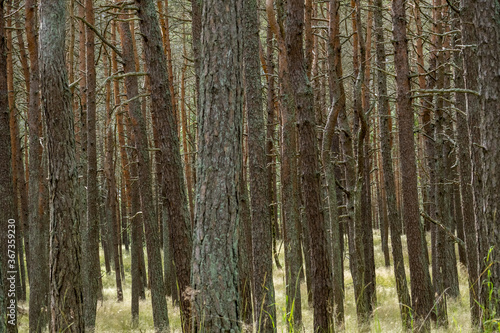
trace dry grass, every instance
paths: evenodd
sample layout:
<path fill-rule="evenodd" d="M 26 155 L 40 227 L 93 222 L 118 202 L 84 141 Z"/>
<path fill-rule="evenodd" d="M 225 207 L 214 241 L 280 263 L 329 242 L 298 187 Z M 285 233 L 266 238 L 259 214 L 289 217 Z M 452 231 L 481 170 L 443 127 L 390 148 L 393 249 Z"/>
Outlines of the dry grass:
<path fill-rule="evenodd" d="M 114 275 L 107 275 L 103 276 L 104 298 L 98 305 L 96 332 L 154 332 L 152 312 L 149 292 L 146 299 L 140 303 L 140 318 L 137 328 L 132 329 L 131 320 L 131 292 L 130 255 L 124 252 L 125 279 L 123 283 L 124 301 L 120 303 L 116 302 L 116 295 Z M 366 331 L 383 333 L 390 332 L 403 332 L 401 325 L 393 271 L 392 267 L 385 267 L 384 262 L 379 231 L 375 231 L 374 237 L 378 304 L 375 309 L 373 318 L 370 327 L 365 327 Z M 464 268 L 459 267 L 459 276 L 461 298 L 456 300 L 448 300 L 449 327 L 445 329 L 435 329 L 435 332 L 446 333 L 471 332 L 470 324 L 469 301 L 466 272 Z M 285 293 L 285 278 L 283 270 L 279 270 L 275 268 L 273 277 L 276 295 L 277 313 L 277 318 L 274 319 L 279 332 L 287 332 Z M 345 301 L 346 320 L 345 327 L 347 332 L 359 332 L 356 315 L 352 280 L 347 258 L 344 262 L 345 286 L 346 290 Z M 313 312 L 307 303 L 306 286 L 304 282 L 301 286 L 303 325 L 303 332 L 313 332 Z M 181 332 L 180 325 L 179 308 L 172 306 L 170 298 L 168 311 L 172 332 Z M 20 317 L 19 332 L 28 332 L 27 303 L 20 304 L 23 313 Z M 405 238 L 403 238 L 404 253 L 407 255 Z M 283 265 L 283 253 L 280 253 L 280 260 Z M 104 272 L 104 265 L 102 261 L 102 269 Z M 407 268 L 407 278 L 409 273 Z"/>

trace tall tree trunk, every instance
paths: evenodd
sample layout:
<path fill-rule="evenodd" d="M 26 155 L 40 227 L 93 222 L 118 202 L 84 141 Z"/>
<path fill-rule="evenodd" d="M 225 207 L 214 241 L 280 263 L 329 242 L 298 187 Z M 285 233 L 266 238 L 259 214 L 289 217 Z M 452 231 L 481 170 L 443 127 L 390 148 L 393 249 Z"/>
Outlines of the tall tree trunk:
<path fill-rule="evenodd" d="M 6 3 L 0 0 L 0 158 L 4 161 L 0 166 L 0 207 L 1 225 L 4 230 L 1 234 L 1 250 L 0 262 L 2 274 L 0 276 L 2 280 L 0 287 L 1 294 L 0 299 L 0 304 L 2 307 L 0 311 L 1 318 L 0 329 L 3 332 L 17 332 L 17 305 L 16 292 L 12 293 L 10 286 L 16 274 L 7 272 L 15 270 L 16 264 L 16 243 L 12 241 L 15 236 L 17 225 L 15 221 L 15 208 L 14 204 L 15 196 L 12 176 L 11 151 L 11 137 L 9 127 L 9 113 L 8 96 L 7 73 L 7 51 L 4 12 Z M 10 316 L 6 316 L 7 312 Z"/>
<path fill-rule="evenodd" d="M 385 61 L 386 57 L 383 23 L 382 0 L 375 0 L 375 30 L 377 43 L 376 50 L 377 67 L 379 67 L 377 78 L 378 106 L 378 110 L 380 118 L 380 135 L 383 175 L 384 181 L 384 187 L 386 195 L 388 217 L 390 225 L 390 232 L 396 289 L 398 297 L 402 324 L 404 328 L 409 328 L 411 324 L 411 316 L 410 312 L 411 306 L 406 276 L 401 239 L 401 226 L 399 213 L 397 205 L 395 179 L 392 162 L 391 150 L 391 134 L 389 101 L 387 88 L 386 65 Z"/>
<path fill-rule="evenodd" d="M 176 121 L 173 110 L 169 88 L 169 80 L 167 74 L 167 64 L 162 46 L 161 33 L 153 0 L 135 0 L 139 8 L 140 27 L 142 35 L 148 74 L 150 79 L 152 103 L 151 110 L 156 116 L 156 127 L 164 134 L 160 136 L 161 166 L 162 182 L 161 187 L 164 205 L 166 205 L 169 215 L 167 220 L 171 221 L 170 230 L 170 238 L 173 249 L 173 257 L 176 269 L 181 301 L 182 325 L 185 331 L 190 331 L 190 306 L 188 298 L 182 295 L 190 285 L 192 245 L 191 224 L 183 172 Z M 158 260 L 158 275 L 153 278 L 155 284 L 153 288 L 158 288 L 156 293 L 157 310 L 162 312 L 162 317 L 157 316 L 157 327 L 166 325 L 166 305 L 159 298 L 164 296 L 163 288 L 159 288 L 159 283 L 163 284 L 160 274 L 161 270 L 159 251 L 154 247 L 157 241 L 156 235 L 151 235 L 153 239 L 148 247 L 148 255 L 154 261 Z M 148 227 L 149 222 L 145 222 L 147 227 L 152 233 L 152 225 Z"/>
<path fill-rule="evenodd" d="M 479 216 L 478 198 L 474 195 L 478 188 L 477 184 L 479 173 L 473 173 L 478 157 L 477 151 L 481 148 L 474 144 L 479 142 L 480 136 L 476 134 L 478 129 L 473 119 L 477 117 L 479 106 L 479 97 L 472 94 L 466 94 L 466 114 L 463 118 L 461 113 L 457 111 L 457 138 L 462 206 L 467 257 L 467 267 L 469 278 L 469 288 L 471 315 L 471 322 L 473 327 L 478 327 L 480 323 L 479 284 L 479 264 L 476 220 Z M 477 67 L 475 51 L 472 47 L 477 41 L 474 23 L 474 9 L 470 2 L 461 1 L 461 21 L 462 45 L 469 45 L 463 49 L 464 84 L 466 89 L 477 90 Z"/>
<path fill-rule="evenodd" d="M 311 256 L 311 278 L 314 312 L 314 327 L 317 332 L 328 332 L 334 328 L 332 312 L 333 298 L 331 268 L 328 256 L 324 218 L 321 204 L 320 193 L 321 189 L 316 132 L 316 124 L 314 110 L 314 100 L 311 86 L 306 73 L 303 45 L 304 5 L 300 0 L 288 0 L 287 5 L 286 40 L 287 53 L 289 59 L 287 69 L 290 74 L 292 90 L 296 101 L 298 121 L 299 145 L 301 168 L 302 188 L 304 192 L 305 215 L 308 225 L 311 250 L 306 255 Z"/>
<path fill-rule="evenodd" d="M 48 224 L 47 215 L 44 208 L 46 204 L 44 178 L 45 169 L 42 162 L 43 147 L 40 141 L 42 134 L 42 123 L 40 103 L 40 74 L 39 70 L 36 7 L 36 0 L 28 0 L 25 5 L 26 15 L 26 32 L 30 61 L 30 84 L 28 114 L 29 144 L 28 154 L 29 166 L 29 230 L 30 236 L 28 265 L 30 281 L 29 316 L 30 333 L 40 333 L 48 322 L 48 309 L 49 301 L 48 296 L 49 290 L 48 249 L 46 245 L 49 241 Z"/>
<path fill-rule="evenodd" d="M 238 236 L 240 183 L 242 168 L 242 84 L 240 75 L 242 38 L 241 31 L 236 27 L 241 26 L 241 2 L 223 3 L 219 1 L 209 0 L 203 2 L 202 35 L 202 71 L 200 79 L 200 105 L 198 117 L 199 136 L 196 195 L 195 234 L 193 250 L 192 282 L 196 320 L 195 329 L 199 332 L 232 331 L 241 333 L 240 304 L 237 281 L 234 277 L 238 275 Z"/>
<path fill-rule="evenodd" d="M 84 291 L 84 300 L 85 324 L 86 330 L 92 332 L 95 326 L 97 303 L 97 299 L 99 292 L 99 281 L 101 277 L 99 253 L 99 215 L 98 208 L 99 192 L 97 178 L 97 149 L 96 145 L 97 141 L 96 118 L 96 72 L 94 55 L 95 51 L 94 40 L 94 34 L 87 26 L 86 37 L 86 77 L 87 89 L 86 93 L 87 97 L 87 156 L 88 161 L 87 170 L 87 211 L 85 227 L 85 239 L 83 261 L 84 272 L 83 277 L 84 286 L 87 290 Z M 86 19 L 89 24 L 94 25 L 93 0 L 85 0 L 85 13 Z"/>
<path fill-rule="evenodd" d="M 301 327 L 302 317 L 302 303 L 300 291 L 300 283 L 301 261 L 302 254 L 300 246 L 299 215 L 297 167 L 296 107 L 290 84 L 290 78 L 287 68 L 288 59 L 284 37 L 276 18 L 273 1 L 266 0 L 266 8 L 269 24 L 277 40 L 279 51 L 279 71 L 280 93 L 282 97 L 279 102 L 281 118 L 281 161 L 280 180 L 281 186 L 282 218 L 286 274 L 285 272 L 287 304 L 286 304 L 288 331 Z"/>
<path fill-rule="evenodd" d="M 80 204 L 77 186 L 78 180 L 74 131 L 74 123 L 71 105 L 71 97 L 67 79 L 65 56 L 65 27 L 66 9 L 65 0 L 53 1 L 42 0 L 40 7 L 40 67 L 43 107 L 47 131 L 47 145 L 49 161 L 50 225 L 50 284 L 51 306 L 51 330 L 55 331 L 80 332 L 84 331 L 83 296 L 80 266 L 82 262 L 81 255 L 80 220 Z"/>
<path fill-rule="evenodd" d="M 120 262 L 119 239 L 120 235 L 117 229 L 118 218 L 117 211 L 118 202 L 117 198 L 115 144 L 115 125 L 113 117 L 113 110 L 110 98 L 106 98 L 106 112 L 107 116 L 105 133 L 106 131 L 106 149 L 104 165 L 104 171 L 106 179 L 106 185 L 107 190 L 106 201 L 106 216 L 109 245 L 112 250 L 111 253 L 114 268 L 117 300 L 119 302 L 123 301 L 123 290 L 120 269 Z M 115 101 L 115 105 L 119 105 L 120 101 L 118 81 L 116 79 L 113 83 Z M 117 71 L 116 59 L 112 56 L 113 73 Z M 111 90 L 108 84 L 106 90 Z M 108 91 L 107 96 L 111 95 Z"/>
<path fill-rule="evenodd" d="M 339 108 L 331 110 L 326 123 L 323 141 L 323 162 L 325 169 L 325 176 L 327 180 L 330 219 L 332 231 L 332 248 L 333 286 L 336 324 L 341 330 L 344 325 L 344 303 L 343 266 L 342 256 L 343 244 L 343 234 L 340 225 L 340 220 L 338 220 L 338 226 L 335 225 L 335 217 L 338 217 L 338 196 L 333 195 L 338 191 L 330 187 L 337 186 L 334 181 L 337 176 L 337 170 L 329 171 L 330 166 L 328 162 L 332 163 L 332 157 L 335 153 L 334 135 L 335 125 L 334 121 L 343 113 L 345 113 L 346 102 L 344 86 L 342 79 L 342 67 L 340 35 L 340 19 L 339 15 L 340 1 L 336 0 L 330 0 L 329 26 L 328 57 L 330 82 L 330 93 L 332 100 L 332 108 Z M 325 156 L 326 149 L 331 149 L 330 156 Z M 336 238 L 338 242 L 339 249 L 336 249 Z M 337 212 L 333 212 L 334 208 Z"/>
<path fill-rule="evenodd" d="M 401 0 L 394 0 L 392 4 L 393 40 L 395 51 L 394 57 L 395 61 L 397 92 L 397 109 L 399 124 L 399 147 L 403 189 L 403 215 L 405 220 L 409 254 L 412 303 L 416 327 L 421 327 L 426 331 L 430 330 L 430 325 L 426 319 L 427 315 L 431 312 L 433 301 L 430 296 L 428 279 L 429 275 L 424 256 L 422 237 L 422 229 L 420 224 L 418 198 L 416 162 L 413 129 L 413 113 L 410 96 L 410 85 L 406 28 L 405 2 Z"/>
<path fill-rule="evenodd" d="M 498 67 L 500 51 L 500 5 L 497 1 L 485 0 L 475 1 L 474 20 L 476 24 L 477 44 L 478 79 L 480 96 L 480 119 L 479 126 L 481 134 L 480 146 L 481 178 L 482 184 L 473 184 L 480 187 L 479 193 L 481 208 L 481 215 L 477 216 L 479 245 L 479 260 L 485 262 L 481 266 L 480 273 L 484 270 L 485 266 L 492 265 L 488 269 L 488 273 L 482 275 L 479 284 L 482 288 L 480 302 L 483 308 L 483 329 L 489 329 L 497 324 L 487 322 L 500 312 L 500 293 L 498 289 L 500 285 L 500 266 L 498 262 L 500 258 L 500 216 L 498 212 L 500 208 L 500 198 L 497 190 L 500 183 L 500 177 L 497 171 L 500 158 L 500 129 L 498 118 L 500 111 L 500 77 L 498 73 Z M 478 110 L 469 110 L 474 113 Z"/>
<path fill-rule="evenodd" d="M 267 157 L 268 207 L 270 220 L 271 218 L 272 234 L 272 243 L 274 260 L 278 269 L 282 268 L 279 259 L 277 249 L 277 239 L 281 238 L 280 228 L 278 220 L 278 207 L 277 203 L 278 197 L 278 193 L 276 169 L 276 162 L 279 152 L 278 147 L 275 147 L 277 112 L 276 108 L 275 91 L 274 65 L 273 54 L 273 32 L 268 24 L 267 33 L 266 57 L 265 61 L 267 72 L 266 71 L 267 81 L 267 129 L 266 133 Z"/>
<path fill-rule="evenodd" d="M 272 258 L 272 226 L 268 206 L 269 191 L 266 166 L 267 160 L 266 131 L 262 101 L 259 55 L 259 37 L 258 4 L 256 0 L 243 1 L 243 37 L 244 45 L 243 50 L 244 82 L 247 120 L 248 126 L 248 148 L 249 162 L 252 235 L 253 283 L 254 307 L 255 311 L 254 324 L 257 331 L 276 332 L 276 325 L 273 325 L 273 321 L 276 316 L 276 310 L 274 292 Z"/>
<path fill-rule="evenodd" d="M 434 135 L 435 155 L 428 157 L 435 160 L 435 168 L 436 196 L 435 198 L 436 216 L 444 226 L 449 227 L 451 216 L 449 215 L 448 198 L 449 193 L 446 183 L 446 164 L 447 154 L 444 139 L 444 126 L 445 118 L 443 109 L 444 105 L 443 96 L 437 95 L 433 106 L 435 122 Z M 434 250 L 436 255 L 433 259 L 433 279 L 435 292 L 437 296 L 436 302 L 437 324 L 444 327 L 448 326 L 446 294 L 445 291 L 446 268 L 450 259 L 448 255 L 447 237 L 444 230 L 434 225 L 433 226 L 436 237 Z M 441 0 L 434 0 L 434 6 L 433 13 L 436 36 L 435 41 L 435 51 L 437 60 L 436 67 L 436 89 L 444 89 L 445 71 L 444 67 L 443 36 L 442 15 Z"/>
<path fill-rule="evenodd" d="M 131 162 L 131 176 L 132 180 L 131 189 L 131 216 L 129 220 L 131 227 L 131 276 L 132 280 L 131 291 L 131 304 L 132 326 L 137 327 L 139 319 L 139 298 L 143 298 L 144 290 L 144 284 L 141 272 L 141 260 L 143 256 L 143 247 L 142 230 L 144 223 L 143 224 L 142 214 L 139 214 L 140 206 L 140 189 L 138 179 L 136 158 L 135 153 L 132 153 Z"/>

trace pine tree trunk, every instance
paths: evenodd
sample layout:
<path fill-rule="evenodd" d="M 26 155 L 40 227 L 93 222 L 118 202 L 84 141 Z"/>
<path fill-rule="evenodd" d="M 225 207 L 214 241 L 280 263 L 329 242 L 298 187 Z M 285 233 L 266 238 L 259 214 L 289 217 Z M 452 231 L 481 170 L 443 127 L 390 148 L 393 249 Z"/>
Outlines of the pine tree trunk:
<path fill-rule="evenodd" d="M 4 1 L 0 1 L 0 159 L 5 162 L 0 164 L 0 206 L 1 226 L 5 231 L 0 234 L 1 243 L 0 248 L 1 253 L 0 260 L 1 269 L 0 298 L 0 314 L 2 319 L 0 325 L 0 331 L 4 332 L 17 332 L 17 300 L 15 296 L 13 297 L 6 291 L 10 289 L 10 279 L 16 275 L 8 272 L 15 269 L 16 249 L 11 246 L 17 230 L 17 224 L 15 221 L 15 208 L 14 204 L 15 196 L 12 176 L 11 151 L 11 137 L 9 127 L 9 114 L 8 95 L 7 72 L 7 52 L 4 10 L 6 5 Z M 13 319 L 6 316 L 6 312 L 14 314 L 15 322 L 6 322 L 6 318 Z M 13 310 L 7 308 L 13 300 L 15 303 Z"/>
<path fill-rule="evenodd" d="M 476 195 L 479 173 L 474 172 L 478 154 L 479 147 L 473 143 L 479 143 L 480 136 L 476 134 L 478 129 L 473 119 L 477 117 L 479 106 L 479 97 L 472 94 L 466 94 L 466 115 L 462 117 L 461 113 L 457 111 L 457 138 L 462 206 L 467 257 L 467 269 L 469 277 L 469 289 L 472 327 L 477 327 L 480 323 L 479 288 L 478 280 L 479 274 L 478 239 L 477 241 L 476 221 L 479 209 Z M 475 52 L 471 46 L 477 42 L 474 23 L 474 9 L 469 2 L 461 1 L 461 12 L 460 16 L 461 22 L 462 44 L 470 46 L 464 48 L 463 53 L 464 84 L 466 89 L 477 90 L 477 66 Z"/>
<path fill-rule="evenodd" d="M 222 331 L 241 332 L 242 328 L 240 300 L 238 288 L 238 232 L 240 217 L 239 206 L 240 186 L 242 167 L 242 84 L 240 74 L 242 47 L 241 30 L 236 28 L 241 25 L 241 2 L 224 3 L 219 1 L 209 0 L 203 2 L 202 33 L 202 69 L 200 80 L 200 105 L 198 117 L 199 135 L 196 193 L 196 204 L 192 275 L 193 301 L 196 321 L 194 329 L 198 332 L 217 332 Z"/>
<path fill-rule="evenodd" d="M 28 114 L 29 144 L 28 154 L 29 168 L 29 230 L 29 237 L 31 241 L 25 245 L 29 248 L 28 265 L 30 280 L 29 316 L 30 332 L 35 333 L 40 333 L 48 322 L 49 289 L 48 250 L 46 245 L 49 241 L 47 213 L 45 215 L 46 193 L 44 182 L 44 173 L 45 169 L 42 162 L 43 149 L 40 140 L 42 136 L 42 123 L 40 103 L 40 83 L 38 53 L 38 35 L 36 21 L 36 1 L 28 0 L 25 5 L 26 13 L 26 33 L 30 62 L 30 82 Z"/>
<path fill-rule="evenodd" d="M 182 296 L 190 284 L 192 247 L 191 222 L 184 178 L 176 120 L 171 99 L 166 59 L 163 50 L 159 23 L 154 2 L 150 0 L 135 0 L 139 8 L 140 27 L 143 38 L 146 65 L 150 80 L 152 101 L 151 110 L 155 117 L 155 125 L 161 133 L 159 145 L 161 156 L 160 160 L 162 179 L 161 190 L 163 198 L 163 203 L 166 207 L 169 215 L 167 220 L 172 222 L 170 226 L 170 239 L 173 249 L 172 255 L 175 264 L 181 304 L 182 324 L 184 331 L 189 332 L 190 305 L 187 297 Z M 161 270 L 160 253 L 155 248 L 159 242 L 156 235 L 150 235 L 154 231 L 152 223 L 146 221 L 147 233 L 154 238 L 148 248 L 148 256 L 151 260 L 158 261 L 155 265 L 158 275 L 153 278 L 154 284 L 152 288 L 156 290 L 153 295 L 157 298 L 157 310 L 163 313 L 157 316 L 157 329 L 161 326 L 166 329 L 169 321 L 166 317 L 166 303 L 164 303 L 164 290 L 158 285 L 163 283 L 163 279 L 160 275 Z"/>
<path fill-rule="evenodd" d="M 266 144 L 266 129 L 262 104 L 262 98 L 259 57 L 259 37 L 258 4 L 256 0 L 243 1 L 243 39 L 244 43 L 243 52 L 245 104 L 248 127 L 248 148 L 250 181 L 251 213 L 251 248 L 252 252 L 254 308 L 255 312 L 254 325 L 257 331 L 276 332 L 276 325 L 273 325 L 273 318 L 277 318 L 274 294 L 272 258 L 272 226 L 268 206 L 269 191 L 267 175 L 268 171 L 266 167 L 268 151 Z"/>
<path fill-rule="evenodd" d="M 477 216 L 479 245 L 479 260 L 486 265 L 492 264 L 488 273 L 482 275 L 479 284 L 482 288 L 480 302 L 483 308 L 482 324 L 485 329 L 497 326 L 487 321 L 498 315 L 500 308 L 500 266 L 497 262 L 500 258 L 500 214 L 500 199 L 497 188 L 500 184 L 500 177 L 497 171 L 500 158 L 500 129 L 498 118 L 500 111 L 500 77 L 498 73 L 498 67 L 500 51 L 500 5 L 497 1 L 485 0 L 475 1 L 474 21 L 476 25 L 477 41 L 478 83 L 480 98 L 480 118 L 479 127 L 481 135 L 480 168 L 482 184 L 473 184 L 479 187 L 480 204 L 481 210 L 481 215 Z M 481 268 L 479 272 L 483 272 L 484 266 L 480 264 Z M 469 110 L 474 113 L 478 110 Z"/>
<path fill-rule="evenodd" d="M 86 330 L 93 332 L 96 318 L 97 301 L 99 290 L 99 282 L 101 274 L 100 270 L 99 247 L 99 215 L 98 208 L 99 192 L 97 178 L 97 149 L 96 145 L 97 141 L 96 118 L 96 72 L 94 55 L 95 51 L 94 38 L 93 32 L 87 27 L 86 36 L 86 78 L 87 88 L 86 92 L 87 98 L 87 157 L 88 161 L 87 170 L 87 211 L 85 227 L 86 241 L 83 245 L 83 278 L 84 286 L 87 290 L 84 293 L 84 300 L 85 324 Z M 85 5 L 86 19 L 90 24 L 94 25 L 93 0 L 86 0 Z"/>
<path fill-rule="evenodd" d="M 410 96 L 410 88 L 407 39 L 406 32 L 406 23 L 405 4 L 403 0 L 394 0 L 392 4 L 393 40 L 395 52 L 394 58 L 395 62 L 397 90 L 397 111 L 399 123 L 399 147 L 402 178 L 403 214 L 405 220 L 409 254 L 412 303 L 416 328 L 421 326 L 426 331 L 430 330 L 430 325 L 426 319 L 433 306 L 433 300 L 429 291 L 429 275 L 424 256 L 422 237 L 422 229 L 420 224 L 418 200 L 416 163 L 413 128 L 413 113 Z"/>
<path fill-rule="evenodd" d="M 307 221 L 310 240 L 310 253 L 305 254 L 311 258 L 311 280 L 314 311 L 314 328 L 319 332 L 328 332 L 333 329 L 333 293 L 330 261 L 328 257 L 324 219 L 320 197 L 321 186 L 316 133 L 316 124 L 314 112 L 314 100 L 311 86 L 307 76 L 305 64 L 303 45 L 304 5 L 300 0 L 288 0 L 287 5 L 286 40 L 287 54 L 289 59 L 287 69 L 290 75 L 291 87 L 296 101 L 299 139 L 299 146 L 301 166 L 300 166 L 305 208 L 305 217 Z"/>
<path fill-rule="evenodd" d="M 385 73 L 386 65 L 385 61 L 386 57 L 383 23 L 382 0 L 376 0 L 375 5 L 376 9 L 374 18 L 377 43 L 376 52 L 377 65 L 380 69 L 377 76 L 378 108 L 380 119 L 380 135 L 384 188 L 385 190 L 387 204 L 388 218 L 390 225 L 390 235 L 392 248 L 393 264 L 397 292 L 402 323 L 404 328 L 409 328 L 411 324 L 410 308 L 411 308 L 410 297 L 408 289 L 403 254 L 401 238 L 401 227 L 399 211 L 397 205 L 395 179 L 392 162 L 391 148 L 391 136 L 392 128 L 391 128 L 389 103 L 387 87 L 387 78 Z"/>
<path fill-rule="evenodd" d="M 287 332 L 301 327 L 302 319 L 302 301 L 300 291 L 300 277 L 302 252 L 300 246 L 299 215 L 297 168 L 296 105 L 291 90 L 289 73 L 287 71 L 287 64 L 288 60 L 284 37 L 277 22 L 272 0 L 266 0 L 266 10 L 270 26 L 277 40 L 279 51 L 279 63 L 278 80 L 280 84 L 280 95 L 279 106 L 281 117 L 281 168 L 280 173 L 282 212 L 281 211 L 284 243 L 286 295 L 287 301 L 286 305 L 287 317 Z"/>
<path fill-rule="evenodd" d="M 80 229 L 80 206 L 78 190 L 78 180 L 74 131 L 74 123 L 71 105 L 71 97 L 67 79 L 64 42 L 65 38 L 65 27 L 66 9 L 65 0 L 51 1 L 42 0 L 40 6 L 40 67 L 43 108 L 47 131 L 47 145 L 49 161 L 50 227 L 50 284 L 51 306 L 51 331 L 84 332 L 83 297 L 80 267 L 82 263 Z"/>

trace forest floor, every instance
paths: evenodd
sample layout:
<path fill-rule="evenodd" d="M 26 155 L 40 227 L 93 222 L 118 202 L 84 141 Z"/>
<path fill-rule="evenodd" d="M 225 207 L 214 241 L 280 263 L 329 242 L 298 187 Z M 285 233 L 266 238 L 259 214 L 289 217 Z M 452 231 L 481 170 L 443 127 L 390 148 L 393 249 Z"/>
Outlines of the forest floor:
<path fill-rule="evenodd" d="M 123 283 L 124 302 L 116 302 L 116 292 L 114 275 L 103 275 L 104 299 L 98 303 L 97 315 L 96 332 L 154 332 L 150 296 L 148 290 L 146 300 L 140 302 L 140 316 L 138 328 L 131 329 L 131 291 L 130 254 L 123 251 L 124 257 L 125 279 Z M 381 246 L 381 240 L 379 230 L 374 230 L 377 305 L 368 331 L 376 333 L 397 332 L 402 332 L 393 268 L 384 266 L 384 258 Z M 471 332 L 467 278 L 465 267 L 459 266 L 459 280 L 461 297 L 457 299 L 448 299 L 448 305 L 449 325 L 447 329 L 433 329 L 433 332 Z M 345 286 L 346 290 L 345 301 L 345 326 L 346 332 L 358 332 L 356 316 L 353 285 L 347 259 L 344 263 Z M 285 301 L 285 282 L 284 270 L 278 270 L 274 265 L 274 282 L 277 306 L 277 316 L 276 321 L 279 333 L 286 332 Z M 313 314 L 312 309 L 307 303 L 306 284 L 302 282 L 301 289 L 304 332 L 313 332 Z M 181 332 L 180 325 L 179 307 L 169 304 L 168 310 L 171 329 L 172 333 Z M 20 313 L 19 332 L 28 332 L 28 302 L 21 302 L 20 307 Z M 409 275 L 406 245 L 406 238 L 403 237 L 407 279 Z M 280 263 L 284 264 L 283 251 L 280 252 Z M 101 255 L 102 270 L 105 271 L 103 259 Z M 427 235 L 429 245 L 431 235 Z"/>

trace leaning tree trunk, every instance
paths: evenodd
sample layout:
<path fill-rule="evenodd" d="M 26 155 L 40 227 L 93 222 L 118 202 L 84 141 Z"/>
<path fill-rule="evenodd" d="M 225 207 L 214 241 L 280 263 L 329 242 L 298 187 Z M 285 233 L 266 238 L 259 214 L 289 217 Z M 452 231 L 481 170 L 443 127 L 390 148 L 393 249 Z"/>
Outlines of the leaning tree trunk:
<path fill-rule="evenodd" d="M 80 221 L 80 206 L 78 188 L 78 181 L 73 114 L 71 104 L 71 94 L 68 86 L 65 57 L 65 31 L 66 5 L 64 0 L 53 1 L 43 0 L 40 5 L 40 67 L 43 108 L 47 131 L 47 147 L 49 162 L 50 224 L 50 285 L 51 307 L 51 331 L 80 332 L 84 331 L 83 298 L 81 274 L 80 268 L 82 264 L 81 254 Z"/>
<path fill-rule="evenodd" d="M 166 58 L 163 49 L 159 22 L 154 1 L 150 0 L 135 0 L 139 8 L 140 27 L 143 38 L 146 65 L 151 87 L 151 109 L 154 114 L 155 125 L 161 133 L 159 145 L 161 154 L 160 161 L 162 178 L 161 190 L 163 198 L 163 203 L 166 207 L 169 214 L 167 221 L 169 221 L 170 239 L 173 249 L 173 255 L 180 295 L 181 317 L 183 329 L 189 332 L 190 305 L 188 297 L 181 296 L 190 285 L 192 245 L 191 224 L 180 152 L 180 146 L 177 129 L 177 125 L 171 100 Z M 158 327 L 167 324 L 166 311 L 166 304 L 163 297 L 163 279 L 161 275 L 161 259 L 159 250 L 154 249 L 155 244 L 159 245 L 159 240 L 155 235 L 147 254 L 155 258 L 158 272 L 154 279 L 154 287 L 158 292 L 155 301 L 159 313 L 157 319 Z M 146 224 L 147 228 L 153 231 L 153 225 Z"/>
<path fill-rule="evenodd" d="M 202 31 L 201 41 L 202 45 L 200 88 L 200 105 L 198 117 L 199 139 L 197 166 L 196 205 L 192 276 L 192 293 L 195 316 L 195 331 L 200 332 L 242 332 L 240 301 L 238 289 L 238 247 L 239 201 L 242 166 L 242 84 L 240 75 L 241 57 L 241 30 L 236 27 L 241 26 L 241 3 L 206 0 L 203 4 Z"/>

